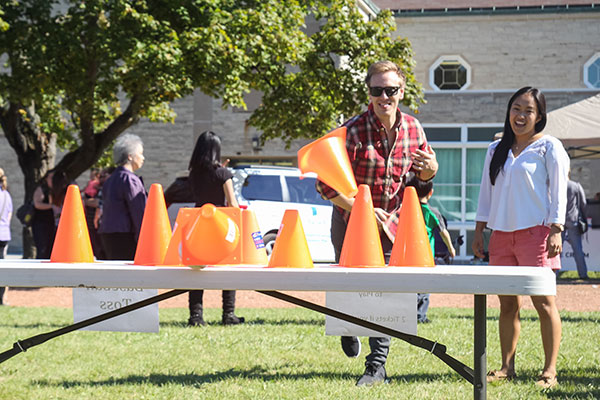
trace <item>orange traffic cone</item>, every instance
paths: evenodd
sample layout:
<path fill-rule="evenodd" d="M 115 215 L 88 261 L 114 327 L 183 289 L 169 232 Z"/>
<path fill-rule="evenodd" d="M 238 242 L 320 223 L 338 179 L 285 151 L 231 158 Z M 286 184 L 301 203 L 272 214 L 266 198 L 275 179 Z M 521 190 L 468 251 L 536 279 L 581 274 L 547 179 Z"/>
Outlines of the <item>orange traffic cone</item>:
<path fill-rule="evenodd" d="M 397 230 L 390 259 L 389 266 L 405 266 L 434 267 L 434 262 L 433 255 L 427 233 L 419 200 L 416 191 L 414 187 L 406 187 L 404 193 L 402 205 L 400 212 Z"/>
<path fill-rule="evenodd" d="M 67 191 L 50 259 L 51 262 L 82 263 L 92 263 L 94 258 L 89 233 L 85 219 L 82 200 L 78 186 L 74 185 L 69 185 Z"/>
<path fill-rule="evenodd" d="M 238 245 L 240 234 L 238 226 L 228 215 L 221 211 L 211 204 L 205 204 L 200 209 L 197 217 L 183 235 L 182 246 L 182 261 L 184 265 L 201 265 L 214 264 L 221 261 L 235 250 Z"/>
<path fill-rule="evenodd" d="M 262 234 L 259 228 L 255 213 L 251 210 L 245 209 L 242 212 L 242 230 L 241 237 L 242 255 L 241 264 L 248 264 L 267 265 L 269 261 L 267 255 L 263 239 Z"/>
<path fill-rule="evenodd" d="M 369 185 L 360 184 L 350 216 L 345 236 L 340 259 L 340 265 L 347 267 L 385 267 L 385 261 L 376 220 Z"/>
<path fill-rule="evenodd" d="M 183 265 L 182 258 L 182 245 L 183 233 L 188 225 L 197 217 L 200 208 L 184 208 L 179 209 L 173 229 L 173 233 L 170 240 L 162 265 L 177 265 L 175 266 Z"/>
<path fill-rule="evenodd" d="M 358 191 L 353 171 L 351 167 L 346 147 L 346 127 L 342 127 L 333 131 L 311 143 L 301 148 L 298 152 L 298 165 L 300 170 L 304 173 L 311 172 L 315 172 L 320 180 L 334 189 L 350 198 L 354 196 Z"/>
<path fill-rule="evenodd" d="M 268 267 L 312 268 L 314 267 L 313 261 L 309 251 L 308 245 L 299 215 L 298 210 L 286 210 L 283 217 L 282 221 L 269 262 Z"/>
<path fill-rule="evenodd" d="M 159 183 L 153 183 L 150 189 L 148 199 L 144 213 L 134 260 L 134 265 L 159 265 L 163 262 L 172 234 L 162 187 Z"/>

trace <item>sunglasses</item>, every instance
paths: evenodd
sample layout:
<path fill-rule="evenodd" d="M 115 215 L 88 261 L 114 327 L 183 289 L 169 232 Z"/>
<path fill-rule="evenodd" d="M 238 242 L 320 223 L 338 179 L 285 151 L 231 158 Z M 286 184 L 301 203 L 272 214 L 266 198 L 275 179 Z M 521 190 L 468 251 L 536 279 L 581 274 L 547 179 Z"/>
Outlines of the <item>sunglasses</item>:
<path fill-rule="evenodd" d="M 369 87 L 369 92 L 372 96 L 377 97 L 381 96 L 384 91 L 385 91 L 386 95 L 389 97 L 393 96 L 397 94 L 400 88 L 401 87 L 380 87 L 376 86 L 374 87 Z"/>

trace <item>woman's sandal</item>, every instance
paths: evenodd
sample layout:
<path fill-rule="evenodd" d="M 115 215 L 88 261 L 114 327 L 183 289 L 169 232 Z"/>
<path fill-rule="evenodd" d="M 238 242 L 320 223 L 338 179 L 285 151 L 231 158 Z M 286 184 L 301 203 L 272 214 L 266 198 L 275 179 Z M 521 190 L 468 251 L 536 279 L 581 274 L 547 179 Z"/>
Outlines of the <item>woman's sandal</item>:
<path fill-rule="evenodd" d="M 536 383 L 537 386 L 546 389 L 553 388 L 557 386 L 558 384 L 557 376 L 544 376 L 540 375 L 537 380 Z"/>
<path fill-rule="evenodd" d="M 510 374 L 506 374 L 506 373 L 500 370 L 492 370 L 488 372 L 487 377 L 487 382 L 507 381 L 511 381 L 517 378 L 515 373 Z"/>

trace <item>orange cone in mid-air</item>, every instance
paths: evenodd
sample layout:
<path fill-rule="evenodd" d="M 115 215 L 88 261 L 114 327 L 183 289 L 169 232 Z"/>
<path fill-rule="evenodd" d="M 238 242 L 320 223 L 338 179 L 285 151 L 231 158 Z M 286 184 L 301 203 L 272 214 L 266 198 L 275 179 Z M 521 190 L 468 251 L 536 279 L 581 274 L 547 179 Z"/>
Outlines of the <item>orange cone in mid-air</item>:
<path fill-rule="evenodd" d="M 50 260 L 52 262 L 81 263 L 92 263 L 94 259 L 89 232 L 87 226 L 83 208 L 83 204 L 78 186 L 74 185 L 69 185 L 67 190 L 53 247 Z"/>
<path fill-rule="evenodd" d="M 171 238 L 172 234 L 162 187 L 159 183 L 153 183 L 150 189 L 148 199 L 144 213 L 134 260 L 134 265 L 159 265 L 163 263 L 169 242 Z"/>
<path fill-rule="evenodd" d="M 282 221 L 269 262 L 268 267 L 308 268 L 313 268 L 314 266 L 300 218 L 298 210 L 286 210 L 282 219 Z"/>
<path fill-rule="evenodd" d="M 376 219 L 369 186 L 361 184 L 358 189 L 348 223 L 340 258 L 340 265 L 347 267 L 385 267 L 385 262 Z"/>
<path fill-rule="evenodd" d="M 354 197 L 358 190 L 355 179 L 346 148 L 346 127 L 342 127 L 333 131 L 301 148 L 297 153 L 299 169 L 304 173 L 313 172 L 318 175 L 318 179 L 349 198 Z"/>
<path fill-rule="evenodd" d="M 433 255 L 427 233 L 421 208 L 418 196 L 414 187 L 406 187 L 404 193 L 402 205 L 400 212 L 397 230 L 390 259 L 389 266 L 402 266 L 431 267 L 435 266 Z"/>
<path fill-rule="evenodd" d="M 219 263 L 236 250 L 240 236 L 240 231 L 238 225 L 227 214 L 211 204 L 205 204 L 200 209 L 196 218 L 183 233 L 182 246 L 182 261 L 184 265 L 206 265 Z"/>

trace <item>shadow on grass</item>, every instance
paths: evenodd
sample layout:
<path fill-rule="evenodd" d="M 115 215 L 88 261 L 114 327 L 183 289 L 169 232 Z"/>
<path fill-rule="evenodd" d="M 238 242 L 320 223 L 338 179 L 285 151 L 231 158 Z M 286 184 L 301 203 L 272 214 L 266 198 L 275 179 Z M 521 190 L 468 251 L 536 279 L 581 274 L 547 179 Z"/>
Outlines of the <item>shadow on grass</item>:
<path fill-rule="evenodd" d="M 335 372 L 315 372 L 294 374 L 274 373 L 270 370 L 260 366 L 256 366 L 248 370 L 232 369 L 218 372 L 203 374 L 188 373 L 184 374 L 151 374 L 147 376 L 133 375 L 121 378 L 111 378 L 97 381 L 85 380 L 56 381 L 45 379 L 31 381 L 33 385 L 52 387 L 62 387 L 66 389 L 77 387 L 92 387 L 122 385 L 148 385 L 163 386 L 167 384 L 176 384 L 184 386 L 199 386 L 214 383 L 222 383 L 227 380 L 243 379 L 260 381 L 264 382 L 284 380 L 304 380 L 309 381 L 320 379 L 341 381 L 346 380 L 353 381 L 359 378 L 359 375 Z M 424 382 L 446 380 L 463 380 L 459 375 L 451 373 L 432 373 L 430 374 L 413 374 L 390 376 L 391 382 Z"/>
<path fill-rule="evenodd" d="M 600 371 L 596 368 L 579 368 L 574 370 L 559 369 L 558 374 L 559 385 L 552 389 L 547 389 L 543 390 L 546 397 L 550 399 L 578 399 L 582 398 L 589 399 L 600 399 Z M 516 382 L 535 382 L 539 374 L 539 371 L 530 370 L 530 371 L 521 372 Z"/>

